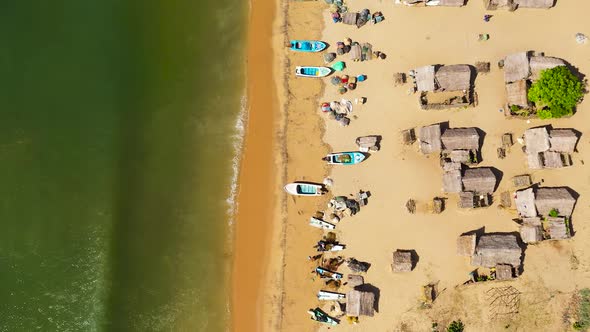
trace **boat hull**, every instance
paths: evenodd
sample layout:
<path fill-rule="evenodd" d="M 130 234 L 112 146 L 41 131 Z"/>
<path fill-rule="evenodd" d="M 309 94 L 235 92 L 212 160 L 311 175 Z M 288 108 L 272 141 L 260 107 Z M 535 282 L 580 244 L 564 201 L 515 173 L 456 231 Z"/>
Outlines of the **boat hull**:
<path fill-rule="evenodd" d="M 293 182 L 295 183 L 290 183 L 285 186 L 284 189 L 289 194 L 297 196 L 320 196 L 324 194 L 323 190 L 323 186 L 319 184 L 302 182 Z"/>
<path fill-rule="evenodd" d="M 290 43 L 291 45 L 290 49 L 294 51 L 303 52 L 312 52 L 310 53 L 320 52 L 326 49 L 327 48 L 327 44 L 321 41 L 313 40 L 293 40 Z"/>
<path fill-rule="evenodd" d="M 358 164 L 362 162 L 366 159 L 366 155 L 361 152 L 342 152 L 338 153 L 327 154 L 328 160 L 328 164 L 333 165 L 353 165 Z"/>
<path fill-rule="evenodd" d="M 332 73 L 332 69 L 327 67 L 323 67 L 303 66 L 297 66 L 295 70 L 295 75 L 299 77 L 319 78 L 327 76 Z"/>
<path fill-rule="evenodd" d="M 340 300 L 345 298 L 347 296 L 344 294 L 335 292 L 320 290 L 317 295 L 318 300 L 327 301 L 335 301 Z"/>
<path fill-rule="evenodd" d="M 336 227 L 335 225 L 325 221 L 317 218 L 311 217 L 309 222 L 310 226 L 311 226 L 322 229 L 331 230 L 335 229 Z"/>

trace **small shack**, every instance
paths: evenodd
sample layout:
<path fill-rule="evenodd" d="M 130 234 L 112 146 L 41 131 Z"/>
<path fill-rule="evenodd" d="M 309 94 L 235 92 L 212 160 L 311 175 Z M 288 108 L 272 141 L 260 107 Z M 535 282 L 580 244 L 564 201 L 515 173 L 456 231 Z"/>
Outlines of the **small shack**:
<path fill-rule="evenodd" d="M 534 217 L 532 218 L 523 218 L 523 222 L 520 228 L 520 234 L 523 242 L 528 243 L 534 243 L 539 242 L 543 240 L 543 229 L 541 221 L 539 217 Z"/>
<path fill-rule="evenodd" d="M 471 191 L 477 194 L 490 194 L 495 191 L 496 183 L 496 177 L 493 172 L 490 168 L 473 168 L 465 170 L 462 180 L 464 191 Z"/>
<path fill-rule="evenodd" d="M 431 92 L 436 90 L 435 79 L 435 67 L 431 65 L 427 66 L 416 68 L 414 71 L 415 75 L 416 89 L 419 91 Z"/>
<path fill-rule="evenodd" d="M 413 267 L 412 252 L 405 250 L 401 250 L 397 249 L 393 254 L 393 259 L 392 268 L 393 272 L 408 272 L 412 271 Z"/>
<path fill-rule="evenodd" d="M 461 170 L 452 170 L 443 173 L 443 192 L 448 193 L 458 193 L 462 191 Z"/>
<path fill-rule="evenodd" d="M 434 125 L 427 126 L 425 127 L 421 127 L 419 133 L 420 147 L 420 151 L 424 154 L 438 153 L 442 150 L 441 135 L 441 127 L 439 123 Z"/>
<path fill-rule="evenodd" d="M 512 266 L 511 265 L 503 264 L 498 264 L 495 268 L 496 281 L 497 280 L 501 280 L 499 281 L 505 280 L 509 280 L 513 279 L 514 274 L 513 270 L 514 270 Z"/>
<path fill-rule="evenodd" d="M 375 294 L 371 292 L 362 291 L 355 289 L 349 291 L 346 297 L 346 315 L 351 317 L 368 316 L 372 317 L 374 314 Z"/>
<path fill-rule="evenodd" d="M 537 217 L 537 211 L 535 205 L 535 196 L 534 192 L 532 188 L 516 191 L 515 196 L 515 202 L 518 212 L 521 217 L 528 218 Z"/>
<path fill-rule="evenodd" d="M 575 152 L 576 145 L 578 141 L 578 137 L 576 133 L 571 129 L 552 129 L 549 133 L 550 150 L 555 152 L 566 153 L 570 154 Z"/>
<path fill-rule="evenodd" d="M 542 70 L 551 69 L 560 66 L 566 66 L 563 60 L 558 58 L 542 56 L 532 56 L 530 59 L 531 80 L 537 80 L 540 78 Z"/>
<path fill-rule="evenodd" d="M 546 229 L 550 239 L 558 240 L 570 238 L 570 233 L 569 226 L 564 217 L 547 217 Z"/>
<path fill-rule="evenodd" d="M 570 217 L 573 211 L 576 201 L 576 200 L 566 188 L 539 188 L 536 193 L 535 198 L 535 206 L 540 216 L 549 216 L 549 213 L 553 210 L 557 211 L 558 216 Z"/>
<path fill-rule="evenodd" d="M 467 150 L 478 151 L 480 138 L 476 128 L 453 128 L 445 130 L 441 137 L 442 142 L 445 150 L 451 151 L 452 150 Z"/>
<path fill-rule="evenodd" d="M 522 52 L 514 54 L 508 55 L 504 60 L 504 75 L 505 83 L 510 83 L 515 82 L 520 80 L 524 80 L 528 78 L 530 74 L 530 69 L 529 60 L 526 52 Z"/>
<path fill-rule="evenodd" d="M 507 83 L 505 87 L 506 89 L 507 100 L 507 104 L 510 106 L 514 105 L 523 108 L 529 108 L 528 94 L 527 96 L 528 90 L 528 85 L 526 80 L 519 80 L 511 83 Z"/>
<path fill-rule="evenodd" d="M 463 65 L 448 65 L 440 67 L 436 72 L 435 77 L 437 83 L 441 91 L 458 91 L 469 90 L 471 86 L 471 70 L 470 66 L 462 64 Z"/>
<path fill-rule="evenodd" d="M 507 264 L 513 267 L 520 267 L 521 263 L 522 250 L 520 247 L 516 236 L 512 234 L 487 234 L 481 236 L 476 246 L 475 253 L 472 257 L 471 264 L 475 266 L 480 266 L 490 268 L 495 267 L 500 264 Z"/>
<path fill-rule="evenodd" d="M 531 176 L 528 174 L 524 174 L 522 175 L 514 176 L 512 179 L 513 185 L 516 187 L 527 187 L 531 185 L 532 183 Z"/>
<path fill-rule="evenodd" d="M 459 194 L 459 198 L 458 207 L 466 209 L 478 207 L 476 203 L 476 198 L 474 193 L 470 191 L 466 191 L 468 192 L 460 192 Z"/>
<path fill-rule="evenodd" d="M 462 234 L 457 240 L 457 254 L 463 256 L 471 256 L 475 253 L 476 243 L 476 234 Z"/>

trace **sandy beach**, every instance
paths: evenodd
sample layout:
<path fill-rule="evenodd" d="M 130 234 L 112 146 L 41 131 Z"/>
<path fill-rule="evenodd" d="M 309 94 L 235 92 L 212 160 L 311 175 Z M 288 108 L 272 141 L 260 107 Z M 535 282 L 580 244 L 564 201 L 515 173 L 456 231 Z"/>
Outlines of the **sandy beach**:
<path fill-rule="evenodd" d="M 358 324 L 352 326 L 345 321 L 331 330 L 356 331 L 430 331 L 433 322 L 445 327 L 451 320 L 462 319 L 468 331 L 556 331 L 571 328 L 562 318 L 575 290 L 590 286 L 590 245 L 586 240 L 590 231 L 585 219 L 589 212 L 590 173 L 584 161 L 590 159 L 590 142 L 586 135 L 590 128 L 590 103 L 582 101 L 574 117 L 552 121 L 508 119 L 499 110 L 505 102 L 503 73 L 495 64 L 508 54 L 523 51 L 537 51 L 566 60 L 584 74 L 590 73 L 590 45 L 577 45 L 573 36 L 578 32 L 590 34 L 584 16 L 590 5 L 559 0 L 554 8 L 547 10 L 520 9 L 515 12 L 502 11 L 486 12 L 479 1 L 470 1 L 462 8 L 427 8 L 407 7 L 377 0 L 367 0 L 360 4 L 350 0 L 348 10 L 359 11 L 365 8 L 383 13 L 386 20 L 375 25 L 368 24 L 360 28 L 330 22 L 328 6 L 321 2 L 283 2 L 278 5 L 274 33 L 274 58 L 277 95 L 274 124 L 277 131 L 265 131 L 275 138 L 274 172 L 267 185 L 275 197 L 273 208 L 265 201 L 268 223 L 260 215 L 261 210 L 243 206 L 256 203 L 246 199 L 244 183 L 240 191 L 240 215 L 244 224 L 256 216 L 256 230 L 246 236 L 238 217 L 236 262 L 244 262 L 242 268 L 236 264 L 234 322 L 240 322 L 239 331 L 313 331 L 327 328 L 309 319 L 307 309 L 327 305 L 317 302 L 315 295 L 324 283 L 311 273 L 315 265 L 306 259 L 315 253 L 312 247 L 324 233 L 307 225 L 308 218 L 317 210 L 323 210 L 331 195 L 348 195 L 362 190 L 371 192 L 369 202 L 357 215 L 343 219 L 335 229 L 339 240 L 347 245 L 343 255 L 372 263 L 364 281 L 379 289 L 378 310 L 374 317 L 361 317 Z M 580 195 L 571 220 L 576 234 L 572 239 L 529 245 L 525 252 L 523 273 L 517 280 L 460 286 L 473 269 L 468 258 L 456 255 L 456 239 L 462 233 L 482 228 L 487 232 L 518 232 L 515 209 L 499 209 L 499 192 L 514 191 L 510 180 L 514 175 L 530 173 L 534 182 L 542 182 L 544 186 L 568 186 Z M 446 121 L 453 127 L 478 127 L 485 133 L 480 166 L 495 167 L 503 173 L 491 207 L 471 210 L 458 209 L 456 195 L 441 193 L 442 173 L 437 156 L 423 156 L 416 145 L 402 145 L 400 131 Z M 419 110 L 417 94 L 409 93 L 411 84 L 394 87 L 392 74 L 431 64 L 474 64 L 478 60 L 492 63 L 491 73 L 478 75 L 474 85 L 479 99 L 477 107 L 457 110 Z M 280 45 L 289 39 L 320 39 L 330 44 L 329 52 L 334 52 L 336 43 L 347 37 L 359 42 L 371 42 L 373 49 L 387 53 L 387 59 L 353 63 L 346 54 L 337 58 L 347 64 L 344 74 L 368 76 L 356 89 L 341 96 L 327 80 L 295 78 L 293 73 L 295 65 L 323 65 L 322 54 L 287 53 Z M 509 131 L 519 138 L 527 128 L 549 124 L 556 128 L 574 128 L 582 133 L 571 167 L 557 170 L 529 170 L 519 143 L 513 146 L 505 159 L 497 159 L 496 149 L 501 146 L 501 135 Z M 355 137 L 374 134 L 383 136 L 381 149 L 360 165 L 327 168 L 321 159 L 327 151 L 356 151 Z M 521 293 L 519 313 L 510 320 L 492 318 L 486 290 L 504 285 L 514 286 Z M 367 103 L 354 109 L 350 125 L 344 128 L 320 113 L 319 102 L 366 97 Z M 335 181 L 327 198 L 287 197 L 280 189 L 284 183 L 299 180 L 321 182 L 327 175 Z M 392 273 L 391 254 L 397 249 L 414 249 L 420 258 L 410 273 Z M 421 307 L 421 286 L 437 282 L 440 295 L 429 310 Z M 436 196 L 447 198 L 445 211 L 438 215 L 429 213 L 423 207 Z M 269 174 L 272 166 L 249 174 L 244 161 L 241 181 Z M 410 215 L 404 205 L 410 197 L 419 202 L 418 214 Z M 244 318 L 258 316 L 261 324 L 243 328 Z M 253 243 L 251 237 L 265 242 L 254 249 L 239 243 Z M 246 159 L 256 144 L 248 133 Z M 477 40 L 478 33 L 488 33 L 491 39 L 483 43 Z M 481 19 L 487 12 L 494 15 L 489 23 Z M 252 301 L 255 297 L 259 299 L 256 313 Z M 338 271 L 348 275 L 348 269 L 343 265 Z"/>

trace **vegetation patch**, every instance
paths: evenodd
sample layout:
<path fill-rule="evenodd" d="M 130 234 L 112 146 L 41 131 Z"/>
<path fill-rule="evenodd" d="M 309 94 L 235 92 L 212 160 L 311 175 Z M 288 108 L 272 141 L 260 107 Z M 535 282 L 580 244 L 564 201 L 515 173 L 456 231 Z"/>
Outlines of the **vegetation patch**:
<path fill-rule="evenodd" d="M 576 105 L 581 101 L 584 91 L 583 83 L 565 66 L 559 66 L 554 68 L 541 71 L 541 78 L 532 84 L 528 92 L 528 99 L 535 104 L 538 117 L 542 119 L 560 118 L 560 117 L 572 115 Z"/>

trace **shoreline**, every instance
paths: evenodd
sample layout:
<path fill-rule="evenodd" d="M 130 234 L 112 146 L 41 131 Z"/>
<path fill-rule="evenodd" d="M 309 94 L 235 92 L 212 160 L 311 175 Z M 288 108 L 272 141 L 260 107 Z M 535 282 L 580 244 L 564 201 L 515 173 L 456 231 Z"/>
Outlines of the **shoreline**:
<path fill-rule="evenodd" d="M 234 230 L 233 259 L 231 277 L 231 306 L 229 330 L 238 331 L 259 331 L 261 318 L 260 304 L 262 299 L 262 284 L 265 277 L 265 270 L 268 262 L 265 253 L 269 243 L 269 229 L 272 225 L 272 210 L 267 207 L 275 205 L 274 193 L 275 183 L 273 167 L 273 156 L 268 153 L 268 147 L 275 143 L 273 110 L 278 103 L 275 89 L 268 89 L 264 82 L 272 81 L 274 68 L 267 65 L 273 60 L 273 52 L 268 51 L 271 46 L 273 21 L 267 19 L 274 16 L 276 0 L 251 0 L 248 17 L 246 69 L 247 75 L 247 122 L 245 130 L 236 198 L 236 207 Z"/>

